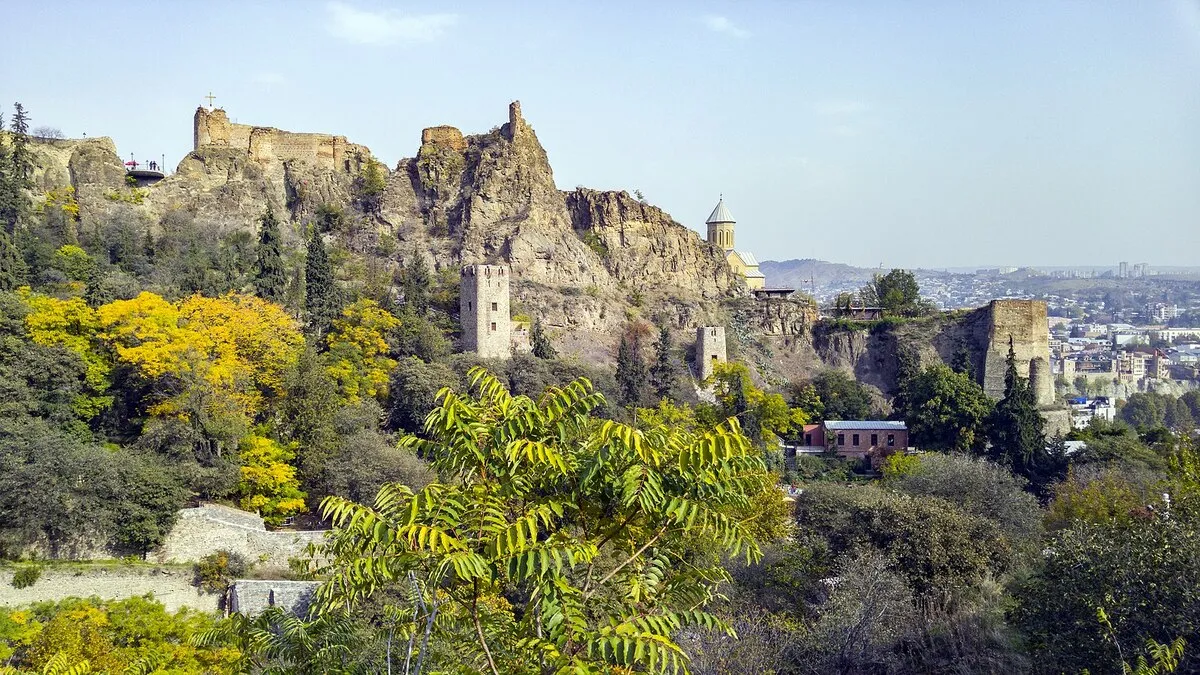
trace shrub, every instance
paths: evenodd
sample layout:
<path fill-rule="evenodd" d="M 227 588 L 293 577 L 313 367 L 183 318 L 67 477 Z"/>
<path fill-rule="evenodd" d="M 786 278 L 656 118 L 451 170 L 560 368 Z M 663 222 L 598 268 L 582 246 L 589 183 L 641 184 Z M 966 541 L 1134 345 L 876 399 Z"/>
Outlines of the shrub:
<path fill-rule="evenodd" d="M 224 593 L 236 578 L 244 576 L 250 570 L 250 564 L 243 555 L 223 550 L 203 557 L 194 565 L 194 575 L 193 584 L 203 591 L 210 593 Z"/>
<path fill-rule="evenodd" d="M 11 585 L 17 589 L 23 589 L 34 585 L 39 578 L 42 572 L 42 567 L 35 565 L 30 565 L 19 568 L 13 575 L 11 581 Z"/>

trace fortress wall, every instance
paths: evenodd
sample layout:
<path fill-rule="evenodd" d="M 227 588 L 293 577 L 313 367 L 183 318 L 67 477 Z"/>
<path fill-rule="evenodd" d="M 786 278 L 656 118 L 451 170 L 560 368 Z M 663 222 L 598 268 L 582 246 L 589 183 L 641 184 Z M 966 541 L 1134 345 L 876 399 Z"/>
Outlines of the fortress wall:
<path fill-rule="evenodd" d="M 305 616 L 312 601 L 313 596 L 320 582 L 310 581 L 259 580 L 237 579 L 230 590 L 230 611 L 253 616 L 262 612 L 271 607 L 280 607 L 299 616 Z"/>
<path fill-rule="evenodd" d="M 461 131 L 455 127 L 442 125 L 434 127 L 427 128 L 422 131 L 422 145 L 431 144 L 446 147 L 461 153 L 467 149 L 467 143 Z"/>
<path fill-rule="evenodd" d="M 180 563 L 193 562 L 220 549 L 240 553 L 251 562 L 268 564 L 286 568 L 289 558 L 306 557 L 308 543 L 321 543 L 326 531 L 267 531 L 261 518 L 256 515 L 217 505 L 206 504 L 196 508 L 180 510 L 178 520 L 160 547 L 150 555 L 159 563 Z"/>
<path fill-rule="evenodd" d="M 370 151 L 364 146 L 347 142 L 345 137 L 326 134 L 289 132 L 273 128 L 231 123 L 223 109 L 207 110 L 202 107 L 197 109 L 194 120 L 194 150 L 206 146 L 224 146 L 245 150 L 250 157 L 259 162 L 298 160 L 307 162 L 321 168 L 353 174 L 358 172 L 361 165 L 370 155 Z"/>
<path fill-rule="evenodd" d="M 217 612 L 219 595 L 202 593 L 192 585 L 193 572 L 186 568 L 159 568 L 142 565 L 89 566 L 52 566 L 44 568 L 38 580 L 31 586 L 21 589 L 12 587 L 13 569 L 0 570 L 0 606 L 15 607 L 38 602 L 57 601 L 70 597 L 85 597 L 95 596 L 105 599 L 121 599 L 151 594 L 171 612 L 185 607 L 207 612 Z"/>

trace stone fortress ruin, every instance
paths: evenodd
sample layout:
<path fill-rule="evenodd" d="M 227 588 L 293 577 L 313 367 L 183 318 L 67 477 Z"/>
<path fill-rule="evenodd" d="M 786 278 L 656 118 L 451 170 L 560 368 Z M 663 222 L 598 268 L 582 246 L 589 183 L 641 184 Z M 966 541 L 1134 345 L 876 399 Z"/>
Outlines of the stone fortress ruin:
<path fill-rule="evenodd" d="M 310 163 L 317 168 L 356 175 L 362 166 L 372 155 L 366 146 L 351 143 L 343 136 L 314 133 L 300 133 L 284 131 L 274 128 L 231 123 L 224 109 L 198 107 L 194 117 L 194 150 L 212 146 L 225 147 L 246 152 L 251 159 L 262 162 L 298 160 Z"/>

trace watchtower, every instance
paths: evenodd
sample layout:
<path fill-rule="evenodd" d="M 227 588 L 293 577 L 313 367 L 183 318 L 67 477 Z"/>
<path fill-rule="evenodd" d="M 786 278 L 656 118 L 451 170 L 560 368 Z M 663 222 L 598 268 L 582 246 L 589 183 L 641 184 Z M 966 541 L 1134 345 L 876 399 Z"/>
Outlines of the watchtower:
<path fill-rule="evenodd" d="M 511 358 L 510 273 L 505 265 L 465 265 L 461 270 L 460 299 L 460 318 L 463 329 L 462 345 L 463 351 L 472 351 L 485 358 L 506 359 Z"/>
<path fill-rule="evenodd" d="M 696 352 L 696 362 L 701 381 L 705 381 L 714 373 L 716 364 L 726 362 L 727 358 L 725 328 L 721 326 L 705 326 L 697 329 Z"/>

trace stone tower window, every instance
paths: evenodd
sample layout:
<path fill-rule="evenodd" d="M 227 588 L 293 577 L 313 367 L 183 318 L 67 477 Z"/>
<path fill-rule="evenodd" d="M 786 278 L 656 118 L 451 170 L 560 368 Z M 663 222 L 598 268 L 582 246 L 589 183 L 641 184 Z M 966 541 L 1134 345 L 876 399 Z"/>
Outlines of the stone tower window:
<path fill-rule="evenodd" d="M 490 326 L 490 330 L 492 331 L 496 331 L 497 330 L 497 326 L 496 322 L 491 322 Z"/>
<path fill-rule="evenodd" d="M 471 301 L 468 301 L 467 303 L 468 307 L 468 311 L 470 311 L 472 309 L 472 305 Z"/>
<path fill-rule="evenodd" d="M 491 306 L 491 311 L 498 311 L 498 303 L 492 301 Z"/>

